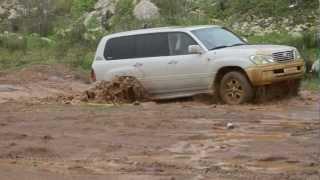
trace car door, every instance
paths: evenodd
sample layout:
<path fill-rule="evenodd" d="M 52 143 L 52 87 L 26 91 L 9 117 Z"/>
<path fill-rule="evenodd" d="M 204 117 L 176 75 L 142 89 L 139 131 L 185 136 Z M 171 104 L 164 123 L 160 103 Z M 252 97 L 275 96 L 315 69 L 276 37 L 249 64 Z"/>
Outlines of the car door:
<path fill-rule="evenodd" d="M 196 41 L 188 34 L 183 32 L 175 32 L 173 33 L 169 33 L 168 37 L 169 41 L 170 60 L 167 65 L 167 70 L 170 81 L 168 87 L 177 91 L 185 91 L 189 90 L 192 91 L 203 90 L 207 90 L 210 79 L 210 75 L 208 71 L 209 70 L 208 66 L 209 62 L 204 54 L 189 54 L 189 45 L 198 45 Z"/>
<path fill-rule="evenodd" d="M 143 74 L 143 78 L 140 79 L 144 86 L 148 91 L 149 93 L 154 94 L 164 93 L 170 90 L 167 87 L 168 80 L 167 67 L 169 54 L 168 37 L 168 33 L 154 33 L 150 34 L 137 35 L 135 36 L 136 40 L 136 66 Z"/>

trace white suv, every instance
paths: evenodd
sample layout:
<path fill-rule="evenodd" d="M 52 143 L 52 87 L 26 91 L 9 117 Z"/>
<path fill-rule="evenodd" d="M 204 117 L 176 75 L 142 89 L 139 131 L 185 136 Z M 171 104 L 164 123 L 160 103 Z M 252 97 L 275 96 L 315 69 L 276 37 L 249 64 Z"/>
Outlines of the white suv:
<path fill-rule="evenodd" d="M 134 77 L 141 82 L 144 87 L 154 99 L 165 99 L 190 96 L 202 93 L 212 93 L 216 90 L 223 101 L 229 104 L 239 104 L 247 102 L 251 100 L 255 94 L 257 87 L 269 85 L 279 81 L 283 82 L 299 80 L 303 76 L 304 70 L 304 62 L 296 48 L 287 46 L 269 45 L 250 45 L 244 40 L 225 28 L 218 26 L 194 26 L 192 27 L 170 27 L 138 30 L 134 31 L 118 33 L 106 36 L 102 39 L 98 47 L 92 67 L 92 75 L 95 80 L 99 81 L 103 80 L 108 81 L 112 80 L 116 76 L 130 76 Z"/>

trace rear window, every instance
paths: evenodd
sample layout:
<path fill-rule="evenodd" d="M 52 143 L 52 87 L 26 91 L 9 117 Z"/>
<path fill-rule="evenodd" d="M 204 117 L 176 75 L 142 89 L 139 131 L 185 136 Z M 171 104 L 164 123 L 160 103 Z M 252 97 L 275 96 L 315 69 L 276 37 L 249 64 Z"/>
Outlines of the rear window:
<path fill-rule="evenodd" d="M 105 48 L 104 55 L 105 59 L 108 60 L 112 60 L 125 59 L 134 58 L 135 56 L 135 40 L 134 36 L 127 36 L 125 37 L 115 38 L 108 40 L 108 41 Z"/>

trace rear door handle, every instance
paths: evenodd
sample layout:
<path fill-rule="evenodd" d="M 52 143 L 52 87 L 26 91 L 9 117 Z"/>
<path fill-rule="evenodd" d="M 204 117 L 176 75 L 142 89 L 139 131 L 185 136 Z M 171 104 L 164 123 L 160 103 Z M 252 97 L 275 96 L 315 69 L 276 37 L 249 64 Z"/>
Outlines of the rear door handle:
<path fill-rule="evenodd" d="M 137 63 L 132 66 L 136 67 L 142 67 L 144 65 L 141 63 Z"/>
<path fill-rule="evenodd" d="M 168 64 L 173 65 L 178 64 L 178 61 L 173 60 L 168 63 Z"/>

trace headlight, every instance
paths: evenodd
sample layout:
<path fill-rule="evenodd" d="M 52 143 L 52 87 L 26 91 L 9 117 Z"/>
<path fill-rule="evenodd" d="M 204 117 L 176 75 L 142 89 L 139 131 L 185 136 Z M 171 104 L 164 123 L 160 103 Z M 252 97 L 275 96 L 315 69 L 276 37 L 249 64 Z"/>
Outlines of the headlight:
<path fill-rule="evenodd" d="M 273 63 L 275 62 L 272 56 L 264 55 L 254 55 L 250 57 L 250 59 L 253 63 L 258 65 L 265 64 Z"/>
<path fill-rule="evenodd" d="M 298 50 L 296 49 L 295 48 L 294 53 L 295 60 L 298 60 L 302 58 L 302 57 Z"/>

